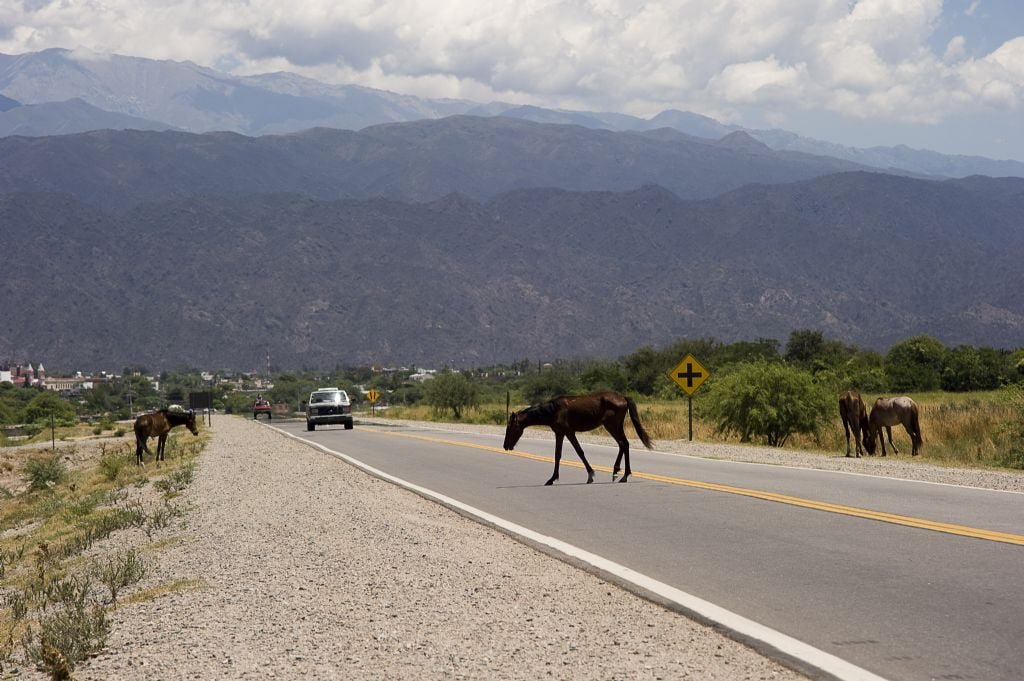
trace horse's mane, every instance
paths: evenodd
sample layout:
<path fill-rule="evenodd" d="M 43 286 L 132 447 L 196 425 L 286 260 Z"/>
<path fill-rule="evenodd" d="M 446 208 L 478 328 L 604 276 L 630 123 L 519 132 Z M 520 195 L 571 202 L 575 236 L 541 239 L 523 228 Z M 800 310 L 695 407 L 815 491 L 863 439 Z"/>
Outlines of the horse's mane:
<path fill-rule="evenodd" d="M 557 398 L 547 402 L 531 405 L 524 410 L 528 417 L 536 417 L 542 419 L 546 419 L 551 417 L 557 413 L 558 407 Z"/>

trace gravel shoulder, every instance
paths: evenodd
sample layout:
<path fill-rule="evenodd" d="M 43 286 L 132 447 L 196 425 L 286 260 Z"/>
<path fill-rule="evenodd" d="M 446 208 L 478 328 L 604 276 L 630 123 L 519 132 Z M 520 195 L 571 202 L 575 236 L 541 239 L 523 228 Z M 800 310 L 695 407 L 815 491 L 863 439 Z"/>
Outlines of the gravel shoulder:
<path fill-rule="evenodd" d="M 112 613 L 114 629 L 105 652 L 78 668 L 75 679 L 403 679 L 652 679 L 793 680 L 805 678 L 709 628 L 660 607 L 409 492 L 375 478 L 244 418 L 222 417 L 214 420 L 211 442 L 201 458 L 195 479 L 181 499 L 193 508 L 173 536 L 145 550 L 149 571 L 137 591 L 177 585 L 162 595 L 122 605 Z"/>

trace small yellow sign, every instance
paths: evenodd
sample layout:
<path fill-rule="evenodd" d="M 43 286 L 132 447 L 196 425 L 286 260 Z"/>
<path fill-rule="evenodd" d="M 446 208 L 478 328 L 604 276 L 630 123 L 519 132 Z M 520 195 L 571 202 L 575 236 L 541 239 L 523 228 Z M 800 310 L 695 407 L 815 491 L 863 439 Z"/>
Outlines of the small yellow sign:
<path fill-rule="evenodd" d="M 689 395 L 693 394 L 704 382 L 710 376 L 710 372 L 706 369 L 691 355 L 687 355 L 676 367 L 669 372 L 669 377 L 685 392 Z"/>
<path fill-rule="evenodd" d="M 376 389 L 372 389 L 368 391 L 367 396 L 368 400 L 372 403 L 376 403 L 380 397 L 380 393 Z"/>

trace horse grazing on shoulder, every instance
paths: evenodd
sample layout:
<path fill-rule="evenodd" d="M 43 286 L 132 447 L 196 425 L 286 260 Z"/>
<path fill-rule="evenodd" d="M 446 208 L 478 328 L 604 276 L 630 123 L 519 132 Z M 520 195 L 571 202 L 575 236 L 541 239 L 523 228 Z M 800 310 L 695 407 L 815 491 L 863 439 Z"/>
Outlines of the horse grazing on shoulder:
<path fill-rule="evenodd" d="M 603 426 L 620 447 L 612 473 L 613 482 L 619 473 L 621 460 L 625 458 L 625 469 L 620 482 L 626 482 L 631 473 L 629 454 L 629 442 L 624 433 L 624 422 L 627 412 L 637 434 L 647 449 L 653 448 L 651 442 L 639 419 L 635 402 L 630 398 L 612 390 L 584 395 L 560 396 L 548 402 L 528 407 L 509 416 L 503 448 L 511 452 L 528 426 L 548 426 L 554 431 L 556 439 L 554 472 L 544 485 L 551 485 L 558 479 L 563 440 L 568 439 L 583 463 L 588 473 L 588 484 L 593 483 L 594 471 L 585 456 L 576 436 L 576 432 L 587 431 Z"/>
<path fill-rule="evenodd" d="M 157 411 L 140 415 L 135 421 L 134 426 L 137 448 L 137 465 L 143 465 L 143 452 L 153 455 L 147 445 L 147 440 L 152 437 L 158 438 L 157 452 L 155 460 L 160 461 L 164 460 L 164 452 L 167 438 L 171 429 L 180 425 L 185 425 L 193 435 L 198 435 L 195 413 L 191 410 L 161 409 Z"/>
<path fill-rule="evenodd" d="M 862 450 L 862 440 L 867 437 L 869 425 L 868 413 L 859 392 L 852 390 L 842 392 L 839 398 L 839 411 L 846 437 L 846 456 L 851 457 L 850 437 L 852 432 L 854 438 L 856 455 L 861 458 Z"/>
<path fill-rule="evenodd" d="M 881 444 L 881 455 L 886 457 L 885 441 L 881 430 L 885 429 L 889 443 L 892 447 L 894 454 L 899 453 L 892 439 L 892 426 L 902 425 L 910 436 L 912 443 L 912 455 L 916 456 L 924 442 L 920 427 L 918 405 L 909 397 L 903 396 L 895 398 L 878 398 L 873 405 L 869 418 L 869 427 L 865 437 L 864 445 L 869 454 L 874 454 L 876 437 Z"/>

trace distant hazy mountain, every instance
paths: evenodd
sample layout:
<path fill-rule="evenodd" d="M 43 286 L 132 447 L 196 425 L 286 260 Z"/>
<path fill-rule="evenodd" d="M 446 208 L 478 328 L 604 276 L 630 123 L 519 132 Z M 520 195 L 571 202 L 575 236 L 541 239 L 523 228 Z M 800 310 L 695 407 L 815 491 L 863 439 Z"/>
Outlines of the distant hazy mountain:
<path fill-rule="evenodd" d="M 355 86 L 333 86 L 284 72 L 251 77 L 236 77 L 188 62 L 160 61 L 115 55 L 84 56 L 64 49 L 53 49 L 21 55 L 0 55 L 0 93 L 29 105 L 79 98 L 100 109 L 163 122 L 177 128 L 199 132 L 222 130 L 251 135 L 302 130 L 318 126 L 357 129 L 376 123 L 434 118 L 464 111 L 474 104 L 421 99 Z"/>
<path fill-rule="evenodd" d="M 33 105 L 22 105 L 0 112 L 0 137 L 13 135 L 36 136 L 61 135 L 106 129 L 121 130 L 127 129 L 142 130 L 166 130 L 174 128 L 166 124 L 126 115 L 101 110 L 79 99 Z"/>
<path fill-rule="evenodd" d="M 218 366 L 245 369 L 261 364 L 267 351 L 284 366 L 333 366 L 339 363 L 401 362 L 471 365 L 507 360 L 619 355 L 686 337 L 713 336 L 725 341 L 769 336 L 784 340 L 793 329 L 814 328 L 841 340 L 879 349 L 914 334 L 927 333 L 947 343 L 1018 347 L 1024 337 L 1024 229 L 1024 180 L 977 178 L 936 182 L 869 173 L 845 173 L 784 185 L 749 186 L 706 201 L 686 201 L 657 186 L 626 192 L 569 192 L 553 189 L 522 189 L 479 202 L 454 195 L 426 204 L 380 199 L 321 201 L 301 196 L 210 197 L 141 204 L 124 213 L 111 213 L 64 194 L 23 193 L 0 196 L 0 232 L 15 249 L 0 278 L 0 299 L 13 302 L 0 317 L 0 355 L 47 357 L 47 365 L 84 368 L 140 363 L 152 368 Z"/>
<path fill-rule="evenodd" d="M 693 136 L 715 140 L 742 129 L 694 113 L 669 110 L 648 120 L 618 113 L 561 111 L 502 103 L 485 104 L 461 100 L 427 99 L 349 85 L 331 85 L 284 72 L 241 78 L 186 62 L 160 61 L 114 55 L 84 55 L 57 48 L 35 53 L 0 56 L 0 93 L 28 105 L 79 99 L 101 110 L 164 123 L 166 127 L 198 132 L 231 131 L 250 136 L 294 132 L 319 127 L 359 130 L 371 125 L 439 118 L 459 114 L 520 118 L 537 122 L 573 124 L 589 128 L 639 132 L 668 127 Z M 776 150 L 830 156 L 866 166 L 921 174 L 960 177 L 976 174 L 995 176 L 1024 176 L 1024 162 L 998 161 L 980 157 L 946 155 L 903 147 L 853 148 L 803 137 L 781 130 L 745 130 L 749 135 Z M 79 127 L 51 119 L 34 125 L 35 134 L 56 134 Z M 97 120 L 97 129 L 112 127 L 107 121 Z"/>
<path fill-rule="evenodd" d="M 101 207 L 122 208 L 140 203 L 201 195 L 244 196 L 274 193 L 298 193 L 320 199 L 384 197 L 413 201 L 430 201 L 454 192 L 479 200 L 520 188 L 553 187 L 564 189 L 620 191 L 658 183 L 684 198 L 708 198 L 747 184 L 790 182 L 863 167 L 845 161 L 791 152 L 774 152 L 740 131 L 720 141 L 700 140 L 669 129 L 640 133 L 588 129 L 572 125 L 541 124 L 502 117 L 456 116 L 442 119 L 372 126 L 358 132 L 320 128 L 290 135 L 253 138 L 231 133 L 194 134 L 175 132 L 106 131 L 44 138 L 0 137 L 0 193 L 45 191 L 70 194 Z"/>

